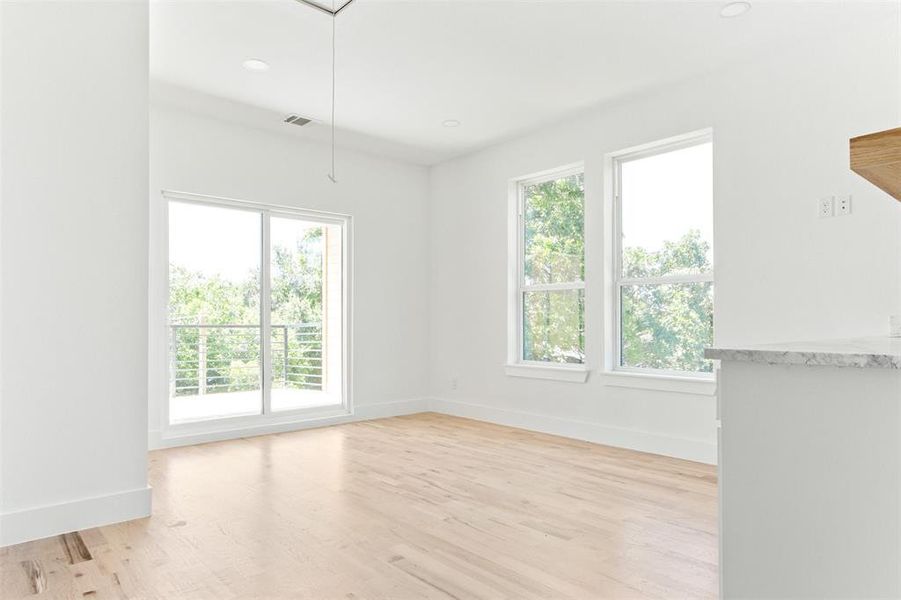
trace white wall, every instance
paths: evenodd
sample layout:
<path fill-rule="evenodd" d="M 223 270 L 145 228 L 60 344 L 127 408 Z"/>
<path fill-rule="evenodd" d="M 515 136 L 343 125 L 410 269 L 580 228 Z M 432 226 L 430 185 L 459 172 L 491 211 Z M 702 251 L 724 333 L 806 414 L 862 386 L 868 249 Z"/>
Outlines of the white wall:
<path fill-rule="evenodd" d="M 662 453 L 710 461 L 715 459 L 715 408 L 712 396 L 618 387 L 599 368 L 603 363 L 604 269 L 603 166 L 606 153 L 708 127 L 714 128 L 716 341 L 723 344 L 887 334 L 888 315 L 898 311 L 897 203 L 848 170 L 848 138 L 899 125 L 899 58 L 898 7 L 887 3 L 883 21 L 862 23 L 849 21 L 839 36 L 819 41 L 801 40 L 791 49 L 774 49 L 768 59 L 736 66 L 731 70 L 601 108 L 571 120 L 434 168 L 431 174 L 431 384 L 437 409 Z M 584 160 L 586 168 L 587 290 L 587 350 L 593 371 L 586 385 L 505 377 L 507 288 L 507 187 L 509 179 Z M 819 196 L 850 193 L 854 195 L 853 216 L 820 220 L 815 213 Z"/>
<path fill-rule="evenodd" d="M 160 190 L 169 189 L 347 213 L 354 217 L 354 404 L 371 416 L 427 407 L 674 455 L 711 460 L 715 453 L 714 404 L 711 395 L 619 386 L 596 368 L 603 363 L 603 154 L 704 127 L 715 129 L 717 340 L 732 343 L 885 333 L 888 314 L 898 311 L 897 204 L 847 170 L 847 141 L 852 135 L 897 126 L 899 116 L 897 14 L 878 23 L 850 24 L 840 36 L 780 52 L 776 58 L 611 105 L 496 147 L 427 170 L 352 152 L 339 152 L 339 186 L 327 182 L 327 147 L 162 106 L 152 110 L 151 177 L 148 186 L 147 5 L 137 2 L 0 3 L 0 165 L 0 354 L 3 358 L 0 397 L 0 545 L 143 515 L 149 511 L 146 471 L 148 380 L 147 325 L 160 314 L 148 314 L 148 263 L 164 249 L 147 232 L 160 229 Z M 594 371 L 585 385 L 505 377 L 507 288 L 506 222 L 507 183 L 511 178 L 582 160 L 586 163 L 588 250 L 588 350 Z M 854 193 L 854 215 L 823 221 L 814 216 L 818 196 Z M 150 429 L 157 431 L 161 391 L 150 396 Z"/>
<path fill-rule="evenodd" d="M 308 143 L 294 135 L 279 134 L 199 115 L 174 106 L 155 104 L 151 111 L 151 181 L 150 190 L 152 263 L 163 267 L 151 269 L 151 289 L 154 297 L 165 296 L 166 248 L 159 243 L 166 226 L 161 190 L 187 192 L 347 214 L 353 217 L 353 404 L 358 417 L 378 416 L 423 410 L 428 396 L 428 318 L 427 169 L 338 148 L 336 186 L 328 180 L 330 147 L 319 143 Z M 165 440 L 157 441 L 162 426 L 160 404 L 167 399 L 165 349 L 151 352 L 151 368 L 150 409 L 152 443 L 169 445 Z M 157 327 L 166 319 L 164 300 L 151 309 L 151 327 Z"/>
<path fill-rule="evenodd" d="M 0 98 L 0 163 L 4 169 L 0 186 L 0 258 L 0 290 L 3 369 L 0 392 L 3 419 L 0 431 L 0 545 L 149 514 L 150 494 L 146 486 L 147 392 L 147 131 L 148 23 L 146 2 L 2 2 L 0 40 L 2 91 Z"/>

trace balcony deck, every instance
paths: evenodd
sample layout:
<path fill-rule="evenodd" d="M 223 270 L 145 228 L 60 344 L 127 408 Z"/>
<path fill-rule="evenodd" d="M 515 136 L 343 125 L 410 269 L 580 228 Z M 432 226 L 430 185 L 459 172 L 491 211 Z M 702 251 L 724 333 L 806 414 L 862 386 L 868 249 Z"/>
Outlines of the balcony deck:
<path fill-rule="evenodd" d="M 177 396 L 170 398 L 170 406 L 169 410 L 170 422 L 174 424 L 229 417 L 255 415 L 261 414 L 262 404 L 262 390 L 249 391 L 214 393 L 201 395 Z M 335 406 L 340 403 L 340 399 L 336 399 L 321 391 L 313 390 L 281 389 L 272 389 L 272 412 L 320 407 Z"/>

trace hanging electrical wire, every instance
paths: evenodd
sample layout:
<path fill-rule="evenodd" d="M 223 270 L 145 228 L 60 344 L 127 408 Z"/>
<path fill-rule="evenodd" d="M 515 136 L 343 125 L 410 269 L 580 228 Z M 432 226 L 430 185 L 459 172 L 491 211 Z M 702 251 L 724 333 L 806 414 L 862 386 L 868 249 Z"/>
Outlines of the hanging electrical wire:
<path fill-rule="evenodd" d="M 334 184 L 337 184 L 335 165 L 335 124 L 336 68 L 336 17 L 334 0 L 332 0 L 332 54 L 331 58 L 332 62 L 331 101 L 331 171 L 328 177 Z"/>
<path fill-rule="evenodd" d="M 327 176 L 333 183 L 337 184 L 336 165 L 336 129 L 335 122 L 336 90 L 336 20 L 339 13 L 355 1 L 353 0 L 339 0 L 340 7 L 336 9 L 336 0 L 331 0 L 331 9 L 327 8 L 324 2 L 320 0 L 296 0 L 299 2 L 326 14 L 330 15 L 332 20 L 331 43 L 331 169 Z"/>

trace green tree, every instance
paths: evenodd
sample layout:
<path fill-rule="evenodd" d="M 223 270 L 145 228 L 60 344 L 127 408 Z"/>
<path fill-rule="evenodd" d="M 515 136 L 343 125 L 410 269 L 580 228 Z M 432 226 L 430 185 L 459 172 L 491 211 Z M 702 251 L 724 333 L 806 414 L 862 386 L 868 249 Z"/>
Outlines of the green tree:
<path fill-rule="evenodd" d="M 312 323 L 322 323 L 323 257 L 323 228 L 315 228 L 308 231 L 302 240 L 293 248 L 277 246 L 272 249 L 273 263 L 271 269 L 271 294 L 272 323 L 287 324 Z"/>
<path fill-rule="evenodd" d="M 175 357 L 176 395 L 193 395 L 198 393 L 203 375 L 208 393 L 217 393 L 258 389 L 260 368 L 260 271 L 255 269 L 239 282 L 188 270 L 178 265 L 170 264 L 169 284 L 170 294 L 169 304 L 172 341 Z M 272 249 L 271 288 L 273 374 L 286 373 L 285 382 L 289 387 L 321 388 L 322 320 L 322 286 L 323 228 L 311 228 L 294 248 L 277 246 Z M 201 347 L 206 351 L 206 371 L 201 375 Z M 285 362 L 285 336 L 287 336 L 287 369 Z"/>
<path fill-rule="evenodd" d="M 271 285 L 272 332 L 274 348 L 272 354 L 273 372 L 284 374 L 284 386 L 297 389 L 318 389 L 322 387 L 323 323 L 323 288 L 324 228 L 312 228 L 307 231 L 294 247 L 275 246 L 272 250 Z"/>
<path fill-rule="evenodd" d="M 711 371 L 711 362 L 703 358 L 703 349 L 712 343 L 713 287 L 708 283 L 624 286 L 622 301 L 622 353 L 624 366 L 685 371 Z M 523 214 L 524 277 L 527 284 L 566 283 L 584 281 L 584 225 L 583 212 L 584 186 L 581 174 L 528 186 L 524 189 Z M 523 357 L 527 360 L 580 363 L 584 361 L 584 296 L 581 290 L 527 291 L 523 297 Z M 672 274 L 710 271 L 710 247 L 697 230 L 691 230 L 678 240 L 665 242 L 660 250 L 650 251 L 640 247 L 626 247 L 623 253 L 623 276 L 630 278 L 653 277 Z"/>
<path fill-rule="evenodd" d="M 625 366 L 683 371 L 712 371 L 712 363 L 703 357 L 703 349 L 713 343 L 713 288 L 711 283 L 679 283 L 673 284 L 624 286 L 622 298 L 622 358 Z M 693 273 L 710 271 L 710 247 L 697 230 L 692 230 L 676 241 L 667 241 L 659 251 L 650 251 L 634 247 L 624 248 L 623 257 L 624 276 L 629 277 L 650 277 L 678 273 Z"/>
<path fill-rule="evenodd" d="M 525 283 L 530 284 L 571 283 L 584 281 L 584 182 L 581 174 L 528 186 L 524 191 L 524 229 L 523 234 Z M 526 292 L 523 298 L 523 357 L 527 360 L 580 363 L 584 361 L 584 298 L 582 290 L 534 291 Z"/>

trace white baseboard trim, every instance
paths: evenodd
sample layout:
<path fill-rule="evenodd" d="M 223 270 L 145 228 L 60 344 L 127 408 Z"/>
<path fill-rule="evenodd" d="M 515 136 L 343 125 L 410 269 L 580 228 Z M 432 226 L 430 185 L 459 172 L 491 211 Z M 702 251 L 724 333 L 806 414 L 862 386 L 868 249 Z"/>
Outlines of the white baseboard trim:
<path fill-rule="evenodd" d="M 344 414 L 294 420 L 286 422 L 268 423 L 251 426 L 243 426 L 198 433 L 171 434 L 164 436 L 160 430 L 150 430 L 148 438 L 149 449 L 153 450 L 183 446 L 270 434 L 288 432 L 366 420 L 411 414 L 427 411 L 429 401 L 425 398 L 357 405 L 351 414 Z"/>
<path fill-rule="evenodd" d="M 598 423 L 536 414 L 447 399 L 432 398 L 429 403 L 430 409 L 434 412 L 478 420 L 612 446 L 711 464 L 716 464 L 717 458 L 716 442 L 673 437 L 639 430 L 606 426 Z"/>
<path fill-rule="evenodd" d="M 147 487 L 68 502 L 42 506 L 0 514 L 0 547 L 8 546 L 52 536 L 150 516 L 151 512 L 151 487 Z"/>
<path fill-rule="evenodd" d="M 419 399 L 397 401 L 362 405 L 355 408 L 354 415 L 356 421 L 407 415 L 425 412 L 429 411 L 429 398 L 417 398 Z"/>

